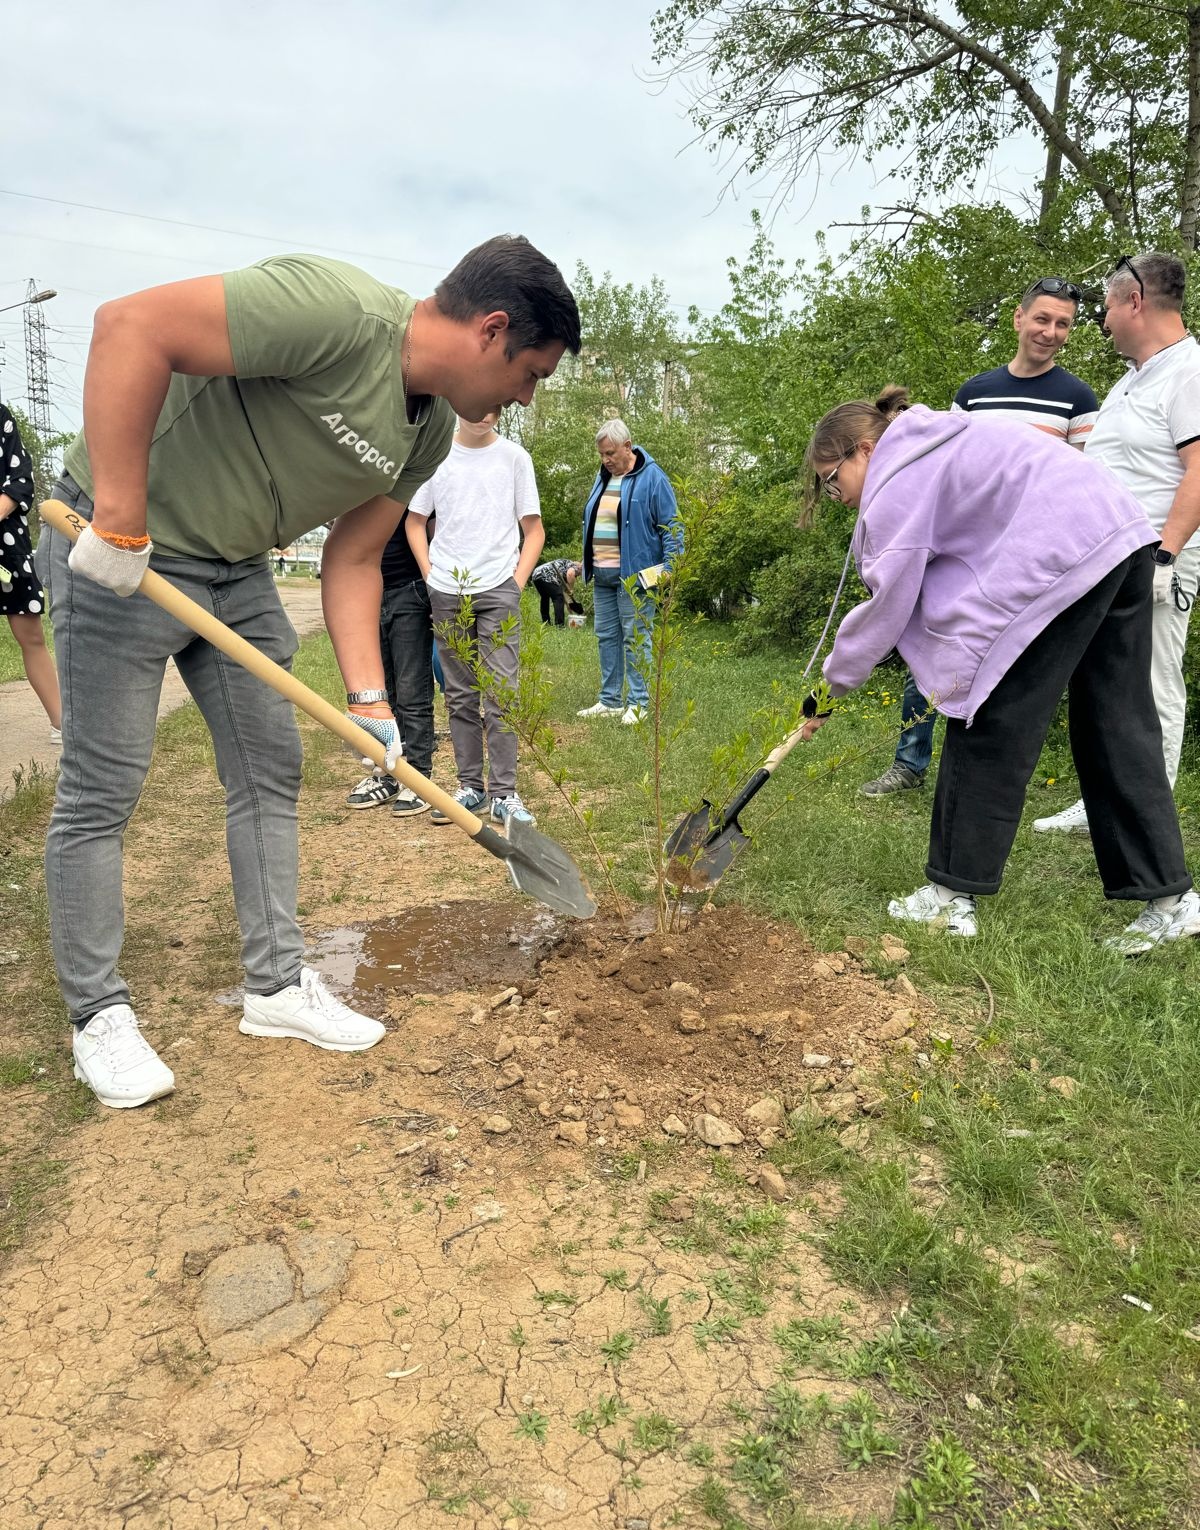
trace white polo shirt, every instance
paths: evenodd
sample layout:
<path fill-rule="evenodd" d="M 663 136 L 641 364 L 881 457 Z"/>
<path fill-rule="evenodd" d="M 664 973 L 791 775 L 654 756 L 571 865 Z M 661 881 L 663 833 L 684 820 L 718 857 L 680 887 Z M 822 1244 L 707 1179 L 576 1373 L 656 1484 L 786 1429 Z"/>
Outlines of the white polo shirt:
<path fill-rule="evenodd" d="M 1132 368 L 1114 385 L 1101 406 L 1085 449 L 1088 456 L 1106 465 L 1141 504 L 1154 528 L 1162 531 L 1185 470 L 1178 450 L 1200 439 L 1200 344 L 1189 335 L 1147 359 L 1139 369 Z M 1186 544 L 1200 547 L 1200 530 Z"/>

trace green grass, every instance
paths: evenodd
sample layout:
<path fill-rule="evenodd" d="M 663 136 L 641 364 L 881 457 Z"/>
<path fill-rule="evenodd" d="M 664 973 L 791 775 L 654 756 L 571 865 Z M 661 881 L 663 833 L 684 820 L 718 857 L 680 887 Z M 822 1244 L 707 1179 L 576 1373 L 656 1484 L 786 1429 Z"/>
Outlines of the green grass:
<path fill-rule="evenodd" d="M 981 901 L 979 938 L 967 944 L 909 926 L 907 976 L 975 1033 L 953 1048 L 936 1049 L 930 1071 L 909 1077 L 900 1058 L 886 1124 L 896 1149 L 935 1149 L 944 1165 L 946 1200 L 934 1210 L 910 1197 L 899 1161 L 865 1164 L 819 1126 L 798 1124 L 770 1156 L 801 1183 L 838 1175 L 846 1198 L 844 1214 L 828 1219 L 822 1247 L 839 1278 L 909 1310 L 884 1338 L 857 1346 L 829 1331 L 790 1330 L 779 1338 L 781 1363 L 794 1372 L 809 1358 L 921 1402 L 918 1414 L 859 1428 L 861 1452 L 875 1456 L 873 1429 L 896 1439 L 907 1477 L 894 1522 L 905 1525 L 1168 1526 L 1200 1521 L 1200 1503 L 1188 1452 L 1200 1406 L 1200 1343 L 1185 1335 L 1200 1323 L 1200 1000 L 1200 942 L 1186 942 L 1122 964 L 1101 946 L 1137 909 L 1104 901 L 1086 838 L 1032 835 L 1029 823 L 1077 796 L 1063 721 L 1051 730 L 1000 895 Z M 932 788 L 879 802 L 859 798 L 856 788 L 890 759 L 898 725 L 898 677 L 884 675 L 840 709 L 814 742 L 797 750 L 741 818 L 754 846 L 722 881 L 717 897 L 799 925 L 819 949 L 894 931 L 885 904 L 922 883 Z M 594 699 L 597 656 L 589 632 L 544 634 L 564 762 L 595 810 L 594 827 L 625 892 L 649 886 L 645 732 L 574 721 L 574 709 Z M 665 767 L 669 823 L 711 791 L 714 753 L 745 728 L 751 715 L 807 688 L 793 655 L 737 656 L 728 630 L 700 625 L 690 637 L 672 716 L 694 697 L 695 717 Z M 685 1252 L 747 1256 L 770 1242 L 770 1226 L 734 1228 L 728 1211 L 702 1197 L 687 1228 L 658 1230 Z M 1190 863 L 1200 865 L 1200 749 L 1189 736 L 1176 794 Z M 716 1523 L 738 1522 L 728 1475 L 706 1489 Z M 537 802 L 543 827 L 585 852 L 550 801 Z M 1033 1268 L 1020 1286 L 1001 1281 L 1001 1253 Z M 1045 1086 L 1059 1073 L 1080 1084 L 1069 1101 Z M 747 1447 L 742 1475 L 771 1472 Z M 700 1323 L 699 1343 L 731 1339 Z M 1129 1293 L 1152 1305 L 1150 1314 L 1122 1300 Z M 989 1024 L 984 979 L 996 1001 Z"/>

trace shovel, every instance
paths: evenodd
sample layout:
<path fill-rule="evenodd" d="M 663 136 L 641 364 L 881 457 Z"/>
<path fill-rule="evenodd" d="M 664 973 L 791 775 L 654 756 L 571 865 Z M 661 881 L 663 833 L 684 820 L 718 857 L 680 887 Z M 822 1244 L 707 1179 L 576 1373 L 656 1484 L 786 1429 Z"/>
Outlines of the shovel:
<path fill-rule="evenodd" d="M 498 833 L 401 758 L 389 772 L 430 804 L 437 807 L 481 847 L 505 863 L 516 888 L 557 912 L 585 919 L 593 915 L 598 907 L 583 876 L 565 849 L 531 825 L 509 819 L 506 836 Z M 188 628 L 209 642 L 377 765 L 385 768 L 386 750 L 375 738 L 152 570 L 146 570 L 138 590 Z M 73 541 L 81 534 L 88 521 L 60 502 L 51 499 L 40 506 L 42 520 Z"/>
<path fill-rule="evenodd" d="M 804 722 L 770 753 L 762 766 L 756 770 L 725 809 L 717 811 L 706 799 L 699 809 L 685 816 L 673 829 L 664 846 L 669 861 L 667 875 L 672 884 L 683 889 L 703 890 L 714 887 L 737 856 L 751 841 L 738 822 L 738 815 L 769 780 L 773 772 L 802 738 Z"/>

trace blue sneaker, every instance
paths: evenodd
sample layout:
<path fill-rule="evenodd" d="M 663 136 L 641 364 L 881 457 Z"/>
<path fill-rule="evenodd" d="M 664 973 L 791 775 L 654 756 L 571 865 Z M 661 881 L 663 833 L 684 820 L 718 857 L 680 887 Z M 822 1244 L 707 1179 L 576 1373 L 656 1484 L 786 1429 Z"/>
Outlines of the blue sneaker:
<path fill-rule="evenodd" d="M 487 801 L 484 793 L 468 787 L 460 787 L 454 795 L 456 801 L 470 812 L 476 812 Z M 442 825 L 450 824 L 453 820 L 438 807 L 434 806 L 431 812 L 431 822 Z"/>
<path fill-rule="evenodd" d="M 518 794 L 514 793 L 503 797 L 493 798 L 491 805 L 491 819 L 506 826 L 511 820 L 533 825 L 536 821 L 531 812 L 526 808 Z"/>

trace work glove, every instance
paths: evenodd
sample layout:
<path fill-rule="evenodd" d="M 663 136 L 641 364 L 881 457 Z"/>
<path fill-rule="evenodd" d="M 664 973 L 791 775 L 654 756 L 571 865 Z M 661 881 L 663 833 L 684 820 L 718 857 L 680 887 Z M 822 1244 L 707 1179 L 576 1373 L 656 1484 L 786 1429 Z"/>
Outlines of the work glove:
<path fill-rule="evenodd" d="M 1176 577 L 1176 570 L 1174 564 L 1156 565 L 1154 569 L 1153 580 L 1153 601 L 1156 605 L 1165 603 L 1171 598 L 1173 582 Z"/>
<path fill-rule="evenodd" d="M 350 709 L 345 714 L 347 719 L 371 734 L 386 750 L 386 770 L 391 773 L 397 761 L 403 757 L 404 750 L 399 728 L 393 717 L 378 717 Z M 363 766 L 378 773 L 379 768 L 373 758 L 361 756 Z M 353 753 L 360 753 L 354 746 L 347 743 L 347 747 Z"/>
<path fill-rule="evenodd" d="M 802 701 L 802 715 L 807 719 L 819 718 L 823 720 L 831 716 L 831 709 L 820 710 L 821 700 L 817 691 L 813 689 Z"/>
<path fill-rule="evenodd" d="M 154 545 L 148 542 L 144 548 L 134 551 L 115 546 L 97 535 L 89 525 L 85 528 L 68 555 L 68 563 L 74 573 L 81 574 L 122 597 L 128 597 L 136 591 L 146 570 Z"/>

